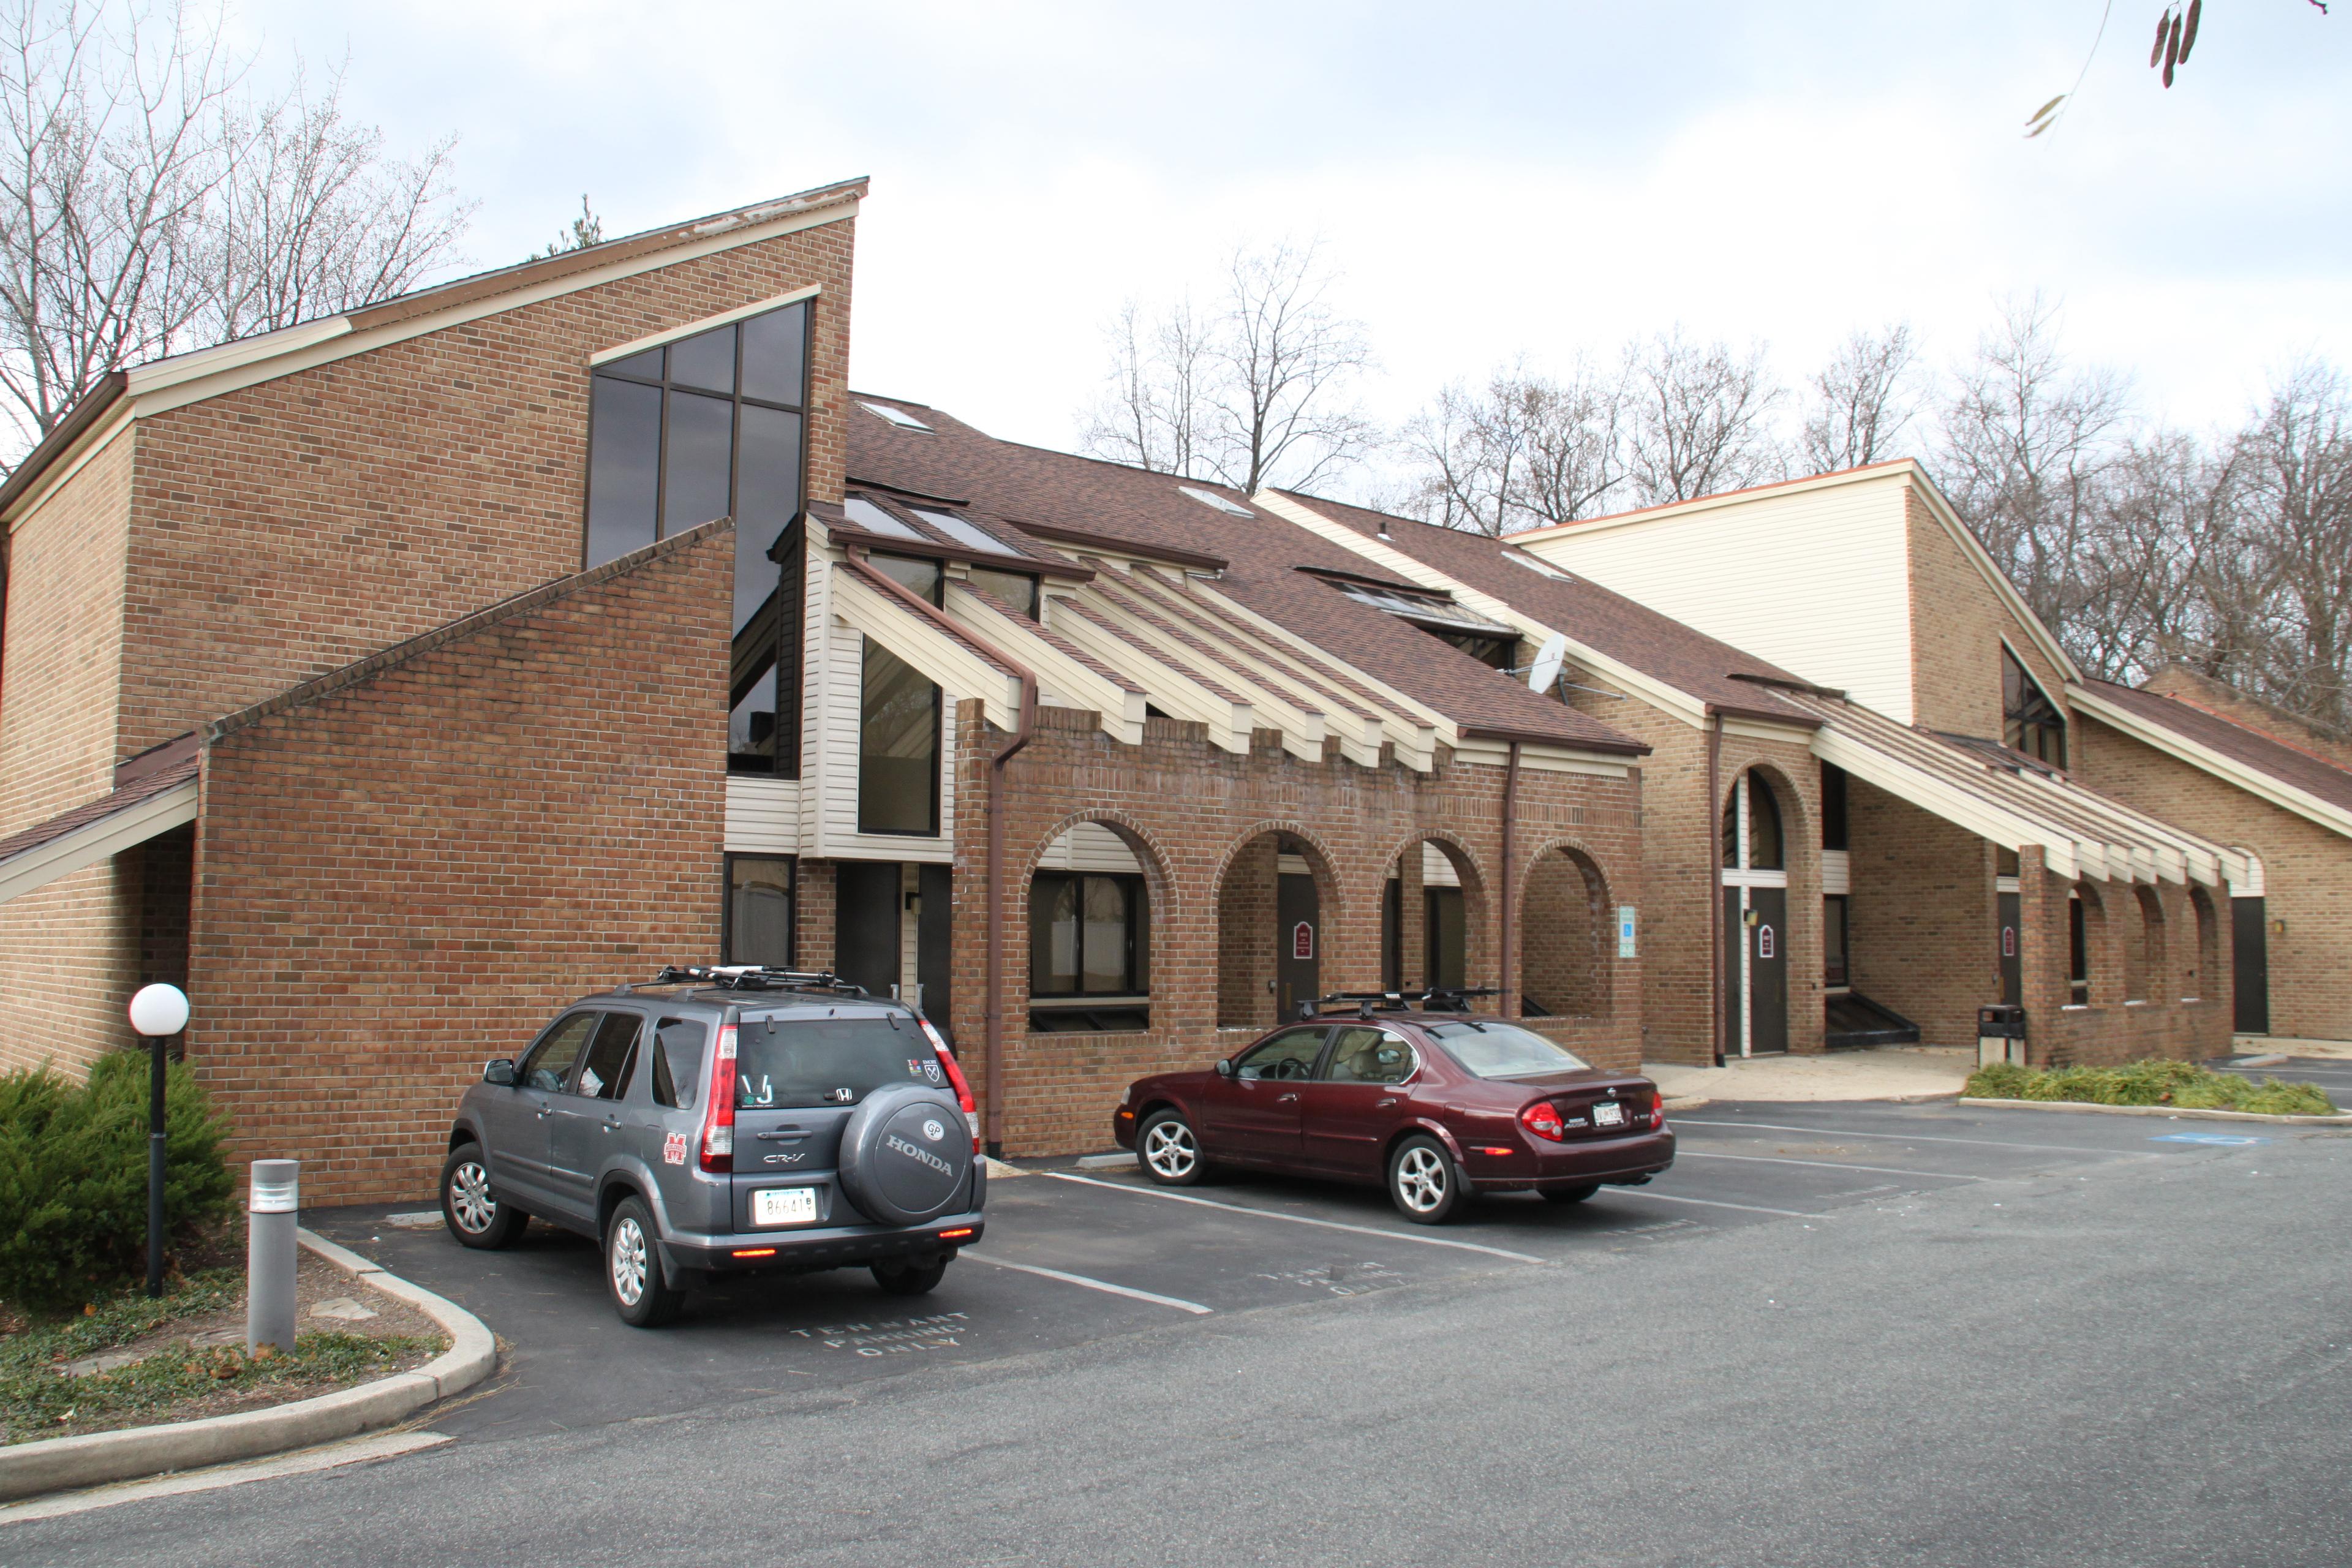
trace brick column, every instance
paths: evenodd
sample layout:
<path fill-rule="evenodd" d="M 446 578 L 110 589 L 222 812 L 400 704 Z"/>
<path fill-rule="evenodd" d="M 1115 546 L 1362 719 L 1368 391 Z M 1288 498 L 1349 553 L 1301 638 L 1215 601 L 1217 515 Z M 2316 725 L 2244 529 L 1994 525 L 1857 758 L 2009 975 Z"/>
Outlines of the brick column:
<path fill-rule="evenodd" d="M 2040 846 L 2027 846 L 2019 852 L 2021 996 L 2027 1012 L 2028 1061 L 2038 1068 L 2049 1065 L 2063 1006 L 2069 999 L 2068 975 L 2070 951 L 2069 883 L 2047 871 L 2045 852 Z"/>
<path fill-rule="evenodd" d="M 1426 987 L 1426 914 L 1422 846 L 1418 840 L 1402 852 L 1399 858 L 1401 878 L 1399 921 L 1400 983 L 1407 991 Z"/>

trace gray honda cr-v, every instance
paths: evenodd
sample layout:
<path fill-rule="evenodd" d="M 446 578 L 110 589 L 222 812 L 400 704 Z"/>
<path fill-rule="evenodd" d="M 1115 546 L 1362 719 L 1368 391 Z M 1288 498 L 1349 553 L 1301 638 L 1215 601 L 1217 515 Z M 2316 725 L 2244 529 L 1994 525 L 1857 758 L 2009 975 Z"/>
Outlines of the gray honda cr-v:
<path fill-rule="evenodd" d="M 447 1229 L 467 1247 L 507 1247 L 533 1215 L 602 1241 L 606 1285 L 624 1321 L 647 1327 L 675 1317 L 687 1289 L 728 1277 L 868 1266 L 884 1291 L 916 1296 L 934 1288 L 958 1249 L 981 1237 L 985 1183 L 971 1097 L 946 1042 L 915 1010 L 825 975 L 734 966 L 665 970 L 652 983 L 582 998 L 551 1022 L 519 1058 L 495 1058 L 465 1095 L 450 1132 L 439 1194 Z"/>

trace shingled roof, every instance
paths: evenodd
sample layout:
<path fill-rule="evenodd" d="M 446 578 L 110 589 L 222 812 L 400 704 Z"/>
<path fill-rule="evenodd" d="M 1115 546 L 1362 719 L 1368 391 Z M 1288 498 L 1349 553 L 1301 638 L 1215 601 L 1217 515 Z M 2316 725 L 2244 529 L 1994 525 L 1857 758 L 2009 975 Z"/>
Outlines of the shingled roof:
<path fill-rule="evenodd" d="M 2352 813 L 2352 773 L 2314 752 L 2294 746 L 2204 709 L 2154 692 L 2102 680 L 2085 679 L 2076 689 L 2205 749 L 2335 807 Z"/>
<path fill-rule="evenodd" d="M 1055 540 L 1066 553 L 1092 544 L 1186 565 L 1217 567 L 1218 593 L 1444 716 L 1467 732 L 1593 751 L 1640 754 L 1647 745 L 1584 713 L 1533 692 L 1469 655 L 1339 591 L 1316 572 L 1344 578 L 1368 575 L 1360 556 L 1266 513 L 1235 489 L 997 439 L 928 405 L 857 393 L 849 418 L 848 485 L 963 500 L 975 510 L 1039 541 Z M 856 406 L 857 403 L 884 403 L 912 416 L 929 428 L 910 428 Z M 1238 514 L 1186 491 L 1213 494 Z"/>

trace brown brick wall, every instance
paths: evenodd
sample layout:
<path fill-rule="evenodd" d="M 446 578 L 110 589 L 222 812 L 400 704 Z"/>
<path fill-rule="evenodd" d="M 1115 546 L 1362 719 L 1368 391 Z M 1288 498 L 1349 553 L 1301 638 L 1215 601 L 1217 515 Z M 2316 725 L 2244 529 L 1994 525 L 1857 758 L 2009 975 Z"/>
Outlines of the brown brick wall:
<path fill-rule="evenodd" d="M 1850 895 L 1848 941 L 1853 988 L 1918 1024 L 1924 1044 L 1972 1045 L 1978 1007 L 2002 1000 L 1994 847 L 1990 842 L 1858 779 L 1848 779 Z"/>
<path fill-rule="evenodd" d="M 1216 914 L 1218 924 L 1216 1024 L 1221 1027 L 1252 1030 L 1268 1028 L 1276 1021 L 1278 997 L 1275 984 L 1277 972 L 1276 947 L 1267 937 L 1276 926 L 1278 865 L 1278 837 L 1266 833 L 1238 849 L 1219 887 Z"/>
<path fill-rule="evenodd" d="M 2003 731 L 2000 650 L 2004 637 L 2054 703 L 2065 708 L 2063 679 L 2037 648 L 2017 619 L 1914 489 L 1906 492 L 1913 640 L 1915 721 L 1930 729 L 1999 740 Z"/>
<path fill-rule="evenodd" d="M 2266 917 L 2275 924 L 2267 941 L 2270 1021 L 2273 1036 L 2352 1040 L 2352 910 L 2345 893 L 2352 885 L 2352 840 L 2277 806 L 2087 717 L 2076 716 L 2074 773 L 2090 786 L 2210 840 L 2252 850 L 2263 862 Z"/>
<path fill-rule="evenodd" d="M 822 286 L 812 347 L 811 496 L 840 497 L 853 225 L 845 220 L 659 268 L 381 347 L 142 419 L 132 512 L 120 733 L 108 742 L 128 753 L 581 566 L 591 353 L 808 285 Z"/>
<path fill-rule="evenodd" d="M 733 537 L 721 526 L 621 574 L 416 657 L 353 687 L 226 734 L 208 752 L 198 848 L 189 1056 L 233 1119 L 238 1154 L 303 1159 L 306 1199 L 321 1204 L 421 1199 L 431 1192 L 451 1115 L 485 1058 L 516 1052 L 555 1009 L 577 994 L 635 976 L 670 955 L 715 952 L 720 915 L 724 725 Z"/>
<path fill-rule="evenodd" d="M 2149 889 L 2151 910 L 2134 886 L 2093 880 L 2075 884 L 2047 871 L 2042 849 L 2030 846 L 2021 853 L 2021 968 L 2028 1031 L 2028 1061 L 2035 1067 L 2116 1064 L 2151 1058 L 2202 1059 L 2228 1052 L 2231 1001 L 2226 981 L 2216 986 L 2190 983 L 2189 969 L 2199 947 L 2200 925 L 2190 889 L 2168 882 Z M 2078 888 L 2085 903 L 2090 982 L 2087 1004 L 2073 1004 L 2070 994 L 2069 893 Z M 2128 951 L 2152 913 L 2164 928 L 2160 960 L 2135 959 Z M 2215 905 L 2215 918 L 2201 929 L 2210 931 L 2212 960 L 2225 977 L 2229 963 L 2229 931 Z M 2127 971 L 2138 964 L 2147 999 L 2129 999 Z"/>
<path fill-rule="evenodd" d="M 1304 840 L 1322 886 L 1321 982 L 1328 990 L 1373 989 L 1380 982 L 1380 902 L 1388 868 L 1402 850 L 1433 834 L 1450 841 L 1486 883 L 1499 862 L 1501 768 L 1448 762 L 1429 776 L 1391 765 L 1372 771 L 1335 760 L 1307 764 L 1264 748 L 1238 759 L 1210 745 L 1201 726 L 1152 720 L 1139 747 L 1122 747 L 1101 733 L 1092 715 L 1052 708 L 1040 711 L 1036 738 L 1006 770 L 1006 930 L 1024 933 L 1028 873 L 1056 837 L 1079 819 L 1100 820 L 1135 847 L 1145 867 L 1154 914 L 1151 1028 L 1127 1036 L 1026 1035 L 1026 963 L 1006 963 L 1004 1144 L 1017 1155 L 1063 1152 L 1108 1146 L 1110 1113 L 1129 1080 L 1152 1071 L 1202 1067 L 1248 1035 L 1219 1032 L 1219 887 L 1230 866 L 1270 832 Z M 1591 858 L 1620 901 L 1640 902 L 1641 782 L 1522 770 L 1517 815 L 1521 858 L 1566 846 Z M 966 702 L 957 715 L 961 775 L 956 793 L 955 1023 L 975 1087 L 985 1081 L 986 754 L 1003 739 Z M 1640 1007 L 1629 1003 L 1605 1017 L 1549 1021 L 1546 1031 L 1602 1065 L 1632 1067 L 1640 1059 Z M 1642 963 L 1612 957 L 1614 995 L 1639 997 Z M 1472 978 L 1492 982 L 1492 931 L 1473 942 Z"/>
<path fill-rule="evenodd" d="M 113 711 L 121 674 L 129 498 L 136 435 L 125 430 L 11 528 L 8 545 L 4 646 L 0 646 L 0 836 L 9 835 L 110 791 L 117 752 Z"/>

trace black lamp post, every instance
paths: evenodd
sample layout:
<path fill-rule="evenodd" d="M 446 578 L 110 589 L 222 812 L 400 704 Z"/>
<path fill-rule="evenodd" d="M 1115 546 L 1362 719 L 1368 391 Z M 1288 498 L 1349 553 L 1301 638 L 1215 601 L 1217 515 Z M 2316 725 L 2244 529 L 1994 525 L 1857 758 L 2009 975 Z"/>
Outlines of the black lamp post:
<path fill-rule="evenodd" d="M 190 1013 L 187 1000 L 181 989 L 164 983 L 147 985 L 135 994 L 129 1005 L 130 1021 L 136 1031 L 147 1038 L 151 1051 L 148 1249 L 147 1289 L 152 1299 L 162 1295 L 166 1226 L 164 1195 L 166 1163 L 165 1147 L 166 1041 L 184 1029 Z"/>

